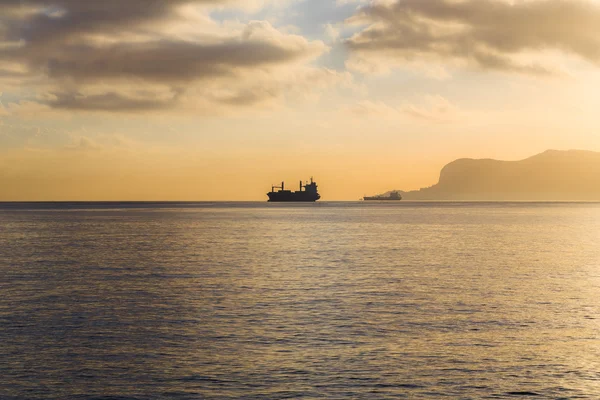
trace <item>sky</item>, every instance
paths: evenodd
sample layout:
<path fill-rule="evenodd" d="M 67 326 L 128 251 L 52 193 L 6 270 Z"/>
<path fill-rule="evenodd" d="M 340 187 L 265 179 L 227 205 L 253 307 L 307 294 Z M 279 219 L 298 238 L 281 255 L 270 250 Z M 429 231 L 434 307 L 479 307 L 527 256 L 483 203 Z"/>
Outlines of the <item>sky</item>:
<path fill-rule="evenodd" d="M 272 184 L 285 180 L 289 186 L 314 176 L 324 200 L 353 200 L 394 189 L 411 190 L 436 184 L 442 166 L 457 158 L 522 159 L 549 149 L 579 149 L 600 151 L 600 0 L 191 0 L 0 0 L 0 201 L 121 200 L 264 200 Z"/>

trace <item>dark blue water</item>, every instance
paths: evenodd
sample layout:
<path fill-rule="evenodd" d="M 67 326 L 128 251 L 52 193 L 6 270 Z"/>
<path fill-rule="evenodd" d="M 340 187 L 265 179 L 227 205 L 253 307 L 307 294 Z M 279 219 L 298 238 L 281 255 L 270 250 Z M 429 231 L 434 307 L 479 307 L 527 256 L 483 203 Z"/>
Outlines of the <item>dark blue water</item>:
<path fill-rule="evenodd" d="M 600 398 L 600 204 L 456 203 L 328 203 L 297 205 L 253 203 L 0 203 L 0 399 L 90 399 L 123 398 L 140 399 L 425 398 L 590 398 Z"/>

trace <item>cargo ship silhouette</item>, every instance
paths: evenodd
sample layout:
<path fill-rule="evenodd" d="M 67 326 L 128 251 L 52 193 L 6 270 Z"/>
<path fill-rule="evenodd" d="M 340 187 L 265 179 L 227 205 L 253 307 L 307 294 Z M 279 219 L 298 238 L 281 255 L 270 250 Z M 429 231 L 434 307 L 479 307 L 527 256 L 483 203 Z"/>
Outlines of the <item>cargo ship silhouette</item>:
<path fill-rule="evenodd" d="M 402 197 L 399 192 L 395 191 L 389 194 L 389 196 L 384 196 L 382 195 L 370 197 L 366 196 L 362 199 L 365 201 L 398 201 L 402 200 Z"/>
<path fill-rule="evenodd" d="M 322 197 L 318 194 L 317 185 L 311 176 L 310 183 L 303 184 L 300 180 L 300 190 L 293 192 L 290 190 L 285 190 L 285 184 L 283 181 L 280 186 L 272 186 L 271 192 L 267 193 L 270 202 L 315 202 Z M 276 193 L 275 189 L 280 189 Z"/>

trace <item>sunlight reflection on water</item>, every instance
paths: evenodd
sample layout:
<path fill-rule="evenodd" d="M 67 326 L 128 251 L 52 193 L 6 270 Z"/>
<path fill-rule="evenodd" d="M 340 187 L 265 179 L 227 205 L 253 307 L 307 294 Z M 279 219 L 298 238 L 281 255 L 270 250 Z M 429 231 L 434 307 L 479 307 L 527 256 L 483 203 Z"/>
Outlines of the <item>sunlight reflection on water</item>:
<path fill-rule="evenodd" d="M 244 203 L 240 204 L 137 205 L 0 205 L 0 397 L 33 399 L 121 397 L 159 399 L 166 398 L 510 398 L 534 393 L 551 398 L 597 398 L 600 388 L 600 306 L 597 301 L 600 285 L 600 204 L 470 204 L 406 203 L 390 205 L 347 203 L 290 206 Z"/>

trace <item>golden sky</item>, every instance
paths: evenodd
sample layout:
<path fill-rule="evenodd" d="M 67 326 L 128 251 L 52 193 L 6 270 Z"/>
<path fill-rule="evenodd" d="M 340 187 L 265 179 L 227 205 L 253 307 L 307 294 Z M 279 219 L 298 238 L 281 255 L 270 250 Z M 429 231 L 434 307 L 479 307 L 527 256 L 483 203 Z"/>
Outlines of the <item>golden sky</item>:
<path fill-rule="evenodd" d="M 264 200 L 271 184 L 285 179 L 289 186 L 314 175 L 325 200 L 352 200 L 393 189 L 415 189 L 436 183 L 441 167 L 454 159 L 466 157 L 517 160 L 551 148 L 600 150 L 600 28 L 600 2 L 585 0 L 271 0 L 105 0 L 101 2 L 74 0 L 0 0 L 0 200 Z"/>

